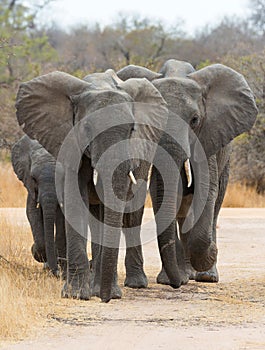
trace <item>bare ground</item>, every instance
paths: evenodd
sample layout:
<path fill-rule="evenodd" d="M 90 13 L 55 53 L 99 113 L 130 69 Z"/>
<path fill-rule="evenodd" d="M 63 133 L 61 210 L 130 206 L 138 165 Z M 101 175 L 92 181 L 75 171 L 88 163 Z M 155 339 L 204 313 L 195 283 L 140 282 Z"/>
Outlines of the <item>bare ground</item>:
<path fill-rule="evenodd" d="M 144 244 L 145 269 L 149 279 L 149 287 L 144 290 L 134 290 L 123 288 L 123 300 L 114 300 L 107 304 L 102 303 L 96 297 L 87 302 L 62 300 L 60 311 L 49 315 L 45 327 L 40 329 L 30 340 L 24 340 L 15 344 L 7 343 L 3 344 L 3 349 L 76 349 L 125 349 L 183 349 L 190 350 L 211 349 L 216 350 L 227 349 L 265 349 L 265 209 L 223 209 L 219 220 L 218 239 L 219 254 L 218 263 L 221 281 L 217 284 L 209 284 L 190 282 L 176 291 L 167 286 L 160 286 L 155 283 L 155 278 L 161 267 L 156 242 L 150 238 L 155 230 L 150 208 L 146 212 L 143 230 L 146 234 L 145 239 L 148 243 Z M 120 255 L 120 281 L 121 287 L 124 279 L 124 249 Z"/>

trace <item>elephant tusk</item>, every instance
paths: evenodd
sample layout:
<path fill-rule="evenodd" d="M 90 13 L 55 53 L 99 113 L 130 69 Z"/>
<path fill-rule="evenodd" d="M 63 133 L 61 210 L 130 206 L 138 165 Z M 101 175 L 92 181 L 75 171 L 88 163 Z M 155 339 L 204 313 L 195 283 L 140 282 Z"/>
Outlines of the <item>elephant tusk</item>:
<path fill-rule="evenodd" d="M 152 165 L 151 165 L 148 172 L 147 185 L 147 190 L 149 190 L 151 180 L 152 170 Z"/>
<path fill-rule="evenodd" d="M 63 202 L 60 202 L 60 207 L 63 208 Z"/>
<path fill-rule="evenodd" d="M 40 206 L 40 203 L 38 201 L 36 207 L 37 208 L 41 207 Z"/>
<path fill-rule="evenodd" d="M 184 163 L 184 167 L 188 183 L 187 185 L 188 189 L 191 185 L 192 183 L 192 175 L 191 170 L 190 161 L 188 158 Z"/>
<path fill-rule="evenodd" d="M 129 174 L 128 174 L 131 180 L 134 185 L 137 185 L 137 182 L 134 175 L 132 171 L 130 171 Z"/>
<path fill-rule="evenodd" d="M 96 169 L 94 169 L 93 174 L 93 182 L 95 186 L 97 185 L 98 177 L 98 173 Z"/>

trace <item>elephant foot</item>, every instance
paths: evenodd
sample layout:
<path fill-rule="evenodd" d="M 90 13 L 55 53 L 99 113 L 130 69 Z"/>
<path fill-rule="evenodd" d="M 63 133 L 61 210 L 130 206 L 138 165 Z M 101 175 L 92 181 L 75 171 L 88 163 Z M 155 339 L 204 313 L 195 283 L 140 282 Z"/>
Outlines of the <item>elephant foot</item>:
<path fill-rule="evenodd" d="M 124 282 L 124 286 L 131 288 L 138 289 L 143 288 L 147 288 L 148 284 L 148 281 L 146 275 L 143 270 L 142 271 L 137 273 L 131 274 L 127 274 Z"/>
<path fill-rule="evenodd" d="M 201 272 L 197 272 L 195 277 L 195 281 L 200 282 L 213 283 L 217 283 L 219 280 L 219 275 L 217 270 L 215 266 L 213 268 L 207 271 Z"/>
<path fill-rule="evenodd" d="M 122 295 L 122 292 L 120 288 L 117 284 L 113 284 L 111 290 L 111 299 L 121 299 Z M 101 297 L 100 296 L 100 286 L 98 283 L 91 288 L 91 296 Z"/>
<path fill-rule="evenodd" d="M 89 279 L 87 275 L 85 274 L 80 275 L 82 276 L 74 276 L 71 280 L 71 282 L 65 283 L 62 290 L 61 295 L 64 298 L 68 298 L 84 300 L 89 300 L 91 296 L 90 293 L 89 283 Z"/>
<path fill-rule="evenodd" d="M 162 268 L 156 279 L 156 281 L 158 284 L 171 285 L 171 284 L 167 275 L 164 269 L 165 268 Z M 184 285 L 188 283 L 189 279 L 189 275 L 187 271 L 185 270 L 181 270 L 180 268 L 180 273 L 181 285 Z"/>

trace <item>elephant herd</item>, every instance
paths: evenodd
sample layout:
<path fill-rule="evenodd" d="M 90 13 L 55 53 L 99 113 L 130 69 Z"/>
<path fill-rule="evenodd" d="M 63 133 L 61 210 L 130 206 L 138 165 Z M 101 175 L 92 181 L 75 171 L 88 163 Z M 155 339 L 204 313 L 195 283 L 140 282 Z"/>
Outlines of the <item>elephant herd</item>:
<path fill-rule="evenodd" d="M 37 261 L 44 262 L 55 276 L 61 275 L 65 281 L 61 296 L 87 300 L 92 296 L 99 296 L 104 303 L 113 298 L 121 298 L 122 292 L 118 285 L 117 264 L 121 232 L 125 235 L 126 247 L 125 265 L 127 274 L 124 285 L 133 288 L 146 288 L 148 282 L 143 267 L 141 227 L 145 201 L 148 190 L 151 196 L 156 225 L 156 232 L 162 267 L 156 281 L 177 288 L 191 279 L 208 282 L 218 282 L 216 234 L 216 224 L 228 182 L 231 141 L 240 134 L 251 129 L 258 113 L 253 94 L 243 76 L 227 66 L 215 64 L 196 71 L 190 63 L 169 59 L 158 73 L 139 66 L 129 65 L 116 72 L 110 69 L 105 72 L 90 74 L 82 79 L 58 71 L 37 77 L 20 85 L 16 101 L 17 119 L 25 134 L 12 148 L 12 162 L 15 173 L 24 184 L 28 192 L 26 211 L 34 239 L 32 254 Z M 87 260 L 87 240 L 91 240 L 92 261 Z"/>

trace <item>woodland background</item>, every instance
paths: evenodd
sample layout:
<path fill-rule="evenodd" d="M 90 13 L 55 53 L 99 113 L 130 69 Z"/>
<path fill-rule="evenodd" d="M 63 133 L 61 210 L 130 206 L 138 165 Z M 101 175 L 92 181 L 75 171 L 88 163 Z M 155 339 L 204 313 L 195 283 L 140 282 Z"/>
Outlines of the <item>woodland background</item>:
<path fill-rule="evenodd" d="M 251 188 L 261 195 L 265 193 L 265 7 L 265 0 L 255 0 L 249 1 L 250 14 L 248 18 L 226 17 L 214 26 L 206 25 L 191 36 L 184 32 L 181 20 L 170 28 L 164 23 L 148 18 L 118 15 L 116 21 L 111 25 L 103 26 L 97 23 L 76 26 L 71 28 L 63 29 L 54 23 L 43 25 L 44 10 L 52 0 L 31 0 L 26 3 L 19 0 L 0 0 L 0 126 L 1 162 L 10 160 L 10 147 L 22 135 L 16 120 L 14 103 L 19 84 L 36 76 L 56 70 L 64 71 L 81 78 L 92 72 L 105 70 L 109 68 L 117 70 L 125 65 L 132 64 L 142 65 L 157 71 L 166 59 L 173 58 L 190 62 L 197 69 L 215 63 L 221 63 L 231 67 L 244 75 L 255 95 L 259 111 L 257 122 L 251 131 L 240 136 L 233 142 L 234 148 L 231 164 L 230 182 L 239 183 Z"/>

